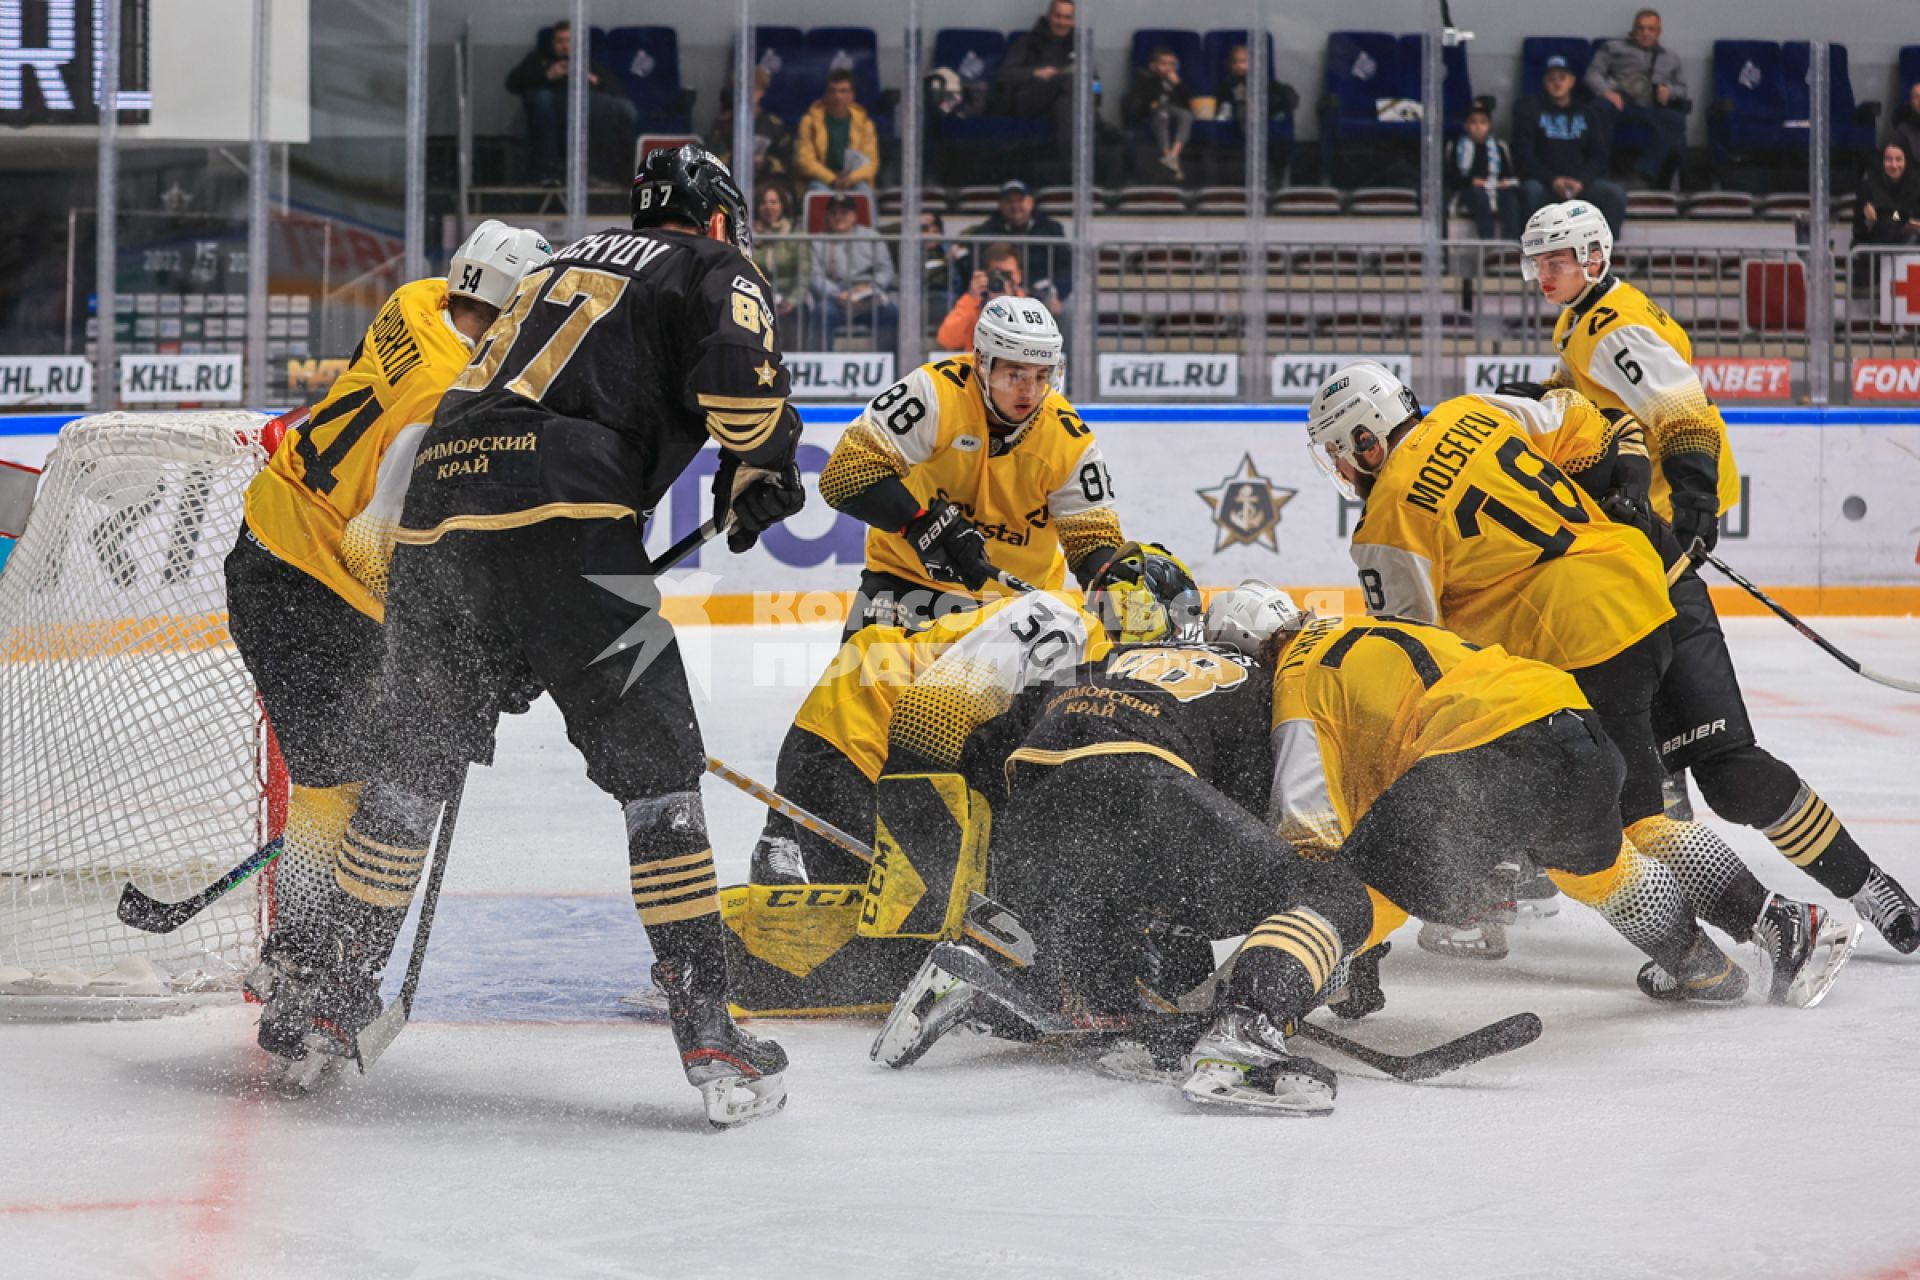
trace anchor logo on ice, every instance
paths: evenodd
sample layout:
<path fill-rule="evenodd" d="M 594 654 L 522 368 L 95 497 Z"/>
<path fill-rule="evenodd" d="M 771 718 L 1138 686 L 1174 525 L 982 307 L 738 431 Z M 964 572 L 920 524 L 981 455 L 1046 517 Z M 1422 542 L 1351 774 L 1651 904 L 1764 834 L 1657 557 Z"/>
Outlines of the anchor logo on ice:
<path fill-rule="evenodd" d="M 1212 512 L 1217 534 L 1214 551 L 1218 553 L 1236 545 L 1262 545 L 1278 553 L 1277 532 L 1283 509 L 1298 491 L 1274 484 L 1258 472 L 1249 453 L 1244 455 L 1236 471 L 1213 488 L 1196 491 Z"/>

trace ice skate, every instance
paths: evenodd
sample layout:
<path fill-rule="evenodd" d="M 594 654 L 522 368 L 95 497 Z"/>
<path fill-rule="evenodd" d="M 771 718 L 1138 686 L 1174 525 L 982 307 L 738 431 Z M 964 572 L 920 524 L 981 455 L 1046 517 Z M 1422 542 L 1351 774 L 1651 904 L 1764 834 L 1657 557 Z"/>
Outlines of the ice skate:
<path fill-rule="evenodd" d="M 1282 1115 L 1320 1115 L 1332 1112 L 1338 1081 L 1334 1071 L 1312 1060 L 1288 1053 L 1284 1034 L 1267 1016 L 1241 1006 L 1228 1006 L 1187 1055 L 1188 1077 L 1181 1086 L 1182 1095 L 1196 1106 Z"/>
<path fill-rule="evenodd" d="M 943 947 L 935 947 L 895 1003 L 870 1051 L 871 1060 L 898 1070 L 912 1065 L 939 1039 L 968 1019 L 978 996 L 976 988 L 941 965 Z"/>
<path fill-rule="evenodd" d="M 1651 998 L 1662 1002 L 1737 1005 L 1745 999 L 1749 985 L 1746 973 L 1701 932 L 1683 959 L 1677 976 L 1651 960 L 1639 971 L 1637 983 L 1641 990 Z"/>
<path fill-rule="evenodd" d="M 809 883 L 809 876 L 805 865 L 803 851 L 795 840 L 782 836 L 765 836 L 756 844 L 751 856 L 749 882 L 758 885 L 792 885 Z"/>
<path fill-rule="evenodd" d="M 1813 1008 L 1824 998 L 1856 946 L 1863 925 L 1840 921 L 1826 908 L 1772 894 L 1755 925 L 1753 940 L 1761 955 L 1761 979 L 1767 984 L 1769 1003 L 1801 1008 Z"/>
<path fill-rule="evenodd" d="M 1557 915 L 1560 909 L 1559 889 L 1545 870 L 1524 859 L 1517 869 L 1518 873 L 1513 891 L 1515 910 L 1518 918 L 1544 919 Z"/>
<path fill-rule="evenodd" d="M 1920 946 L 1920 904 L 1896 881 L 1875 865 L 1865 884 L 1851 899 L 1855 908 L 1866 921 L 1872 924 L 1891 947 L 1903 954 L 1913 954 Z"/>
<path fill-rule="evenodd" d="M 313 962 L 298 944 L 283 937 L 270 939 L 257 966 L 246 976 L 246 987 L 263 1005 L 257 1036 L 259 1047 L 276 1059 L 276 1083 L 286 1091 L 311 1094 L 325 1088 L 349 1066 L 361 1063 L 356 1037 L 383 1012 L 377 979 L 363 975 L 329 972 Z"/>
<path fill-rule="evenodd" d="M 1436 922 L 1422 922 L 1416 941 L 1423 950 L 1452 958 L 1496 963 L 1509 955 L 1505 923 L 1491 914 L 1469 925 L 1457 926 Z"/>
<path fill-rule="evenodd" d="M 710 1124 L 719 1129 L 731 1128 L 778 1112 L 787 1102 L 783 1073 L 789 1060 L 775 1041 L 757 1038 L 738 1029 L 726 1007 L 723 969 L 716 981 L 692 963 L 660 959 L 652 968 L 653 983 L 666 995 L 674 1036 L 688 1081 L 700 1091 Z"/>

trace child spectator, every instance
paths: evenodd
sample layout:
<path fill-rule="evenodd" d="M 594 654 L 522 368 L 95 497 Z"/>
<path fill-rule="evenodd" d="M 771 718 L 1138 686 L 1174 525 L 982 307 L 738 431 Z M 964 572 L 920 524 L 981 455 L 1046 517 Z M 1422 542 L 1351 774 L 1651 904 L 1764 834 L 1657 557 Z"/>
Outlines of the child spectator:
<path fill-rule="evenodd" d="M 1465 116 L 1463 133 L 1453 145 L 1453 161 L 1448 175 L 1460 192 L 1459 205 L 1473 219 L 1478 239 L 1517 241 L 1520 234 L 1520 199 L 1516 171 L 1507 146 L 1491 136 L 1491 116 L 1485 103 L 1475 101 Z"/>
<path fill-rule="evenodd" d="M 1180 157 L 1192 129 L 1191 90 L 1180 80 L 1178 56 L 1162 45 L 1151 52 L 1147 67 L 1136 72 L 1133 84 L 1122 103 L 1123 120 L 1130 126 L 1147 126 L 1159 150 L 1157 163 L 1177 180 L 1184 178 Z"/>

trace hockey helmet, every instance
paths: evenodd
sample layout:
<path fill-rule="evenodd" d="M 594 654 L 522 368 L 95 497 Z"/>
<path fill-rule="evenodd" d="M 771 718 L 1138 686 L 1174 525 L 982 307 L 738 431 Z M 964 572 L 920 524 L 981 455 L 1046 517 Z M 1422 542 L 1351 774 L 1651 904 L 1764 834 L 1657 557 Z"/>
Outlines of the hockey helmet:
<path fill-rule="evenodd" d="M 1378 468 L 1367 464 L 1363 457 L 1378 447 L 1386 449 L 1391 431 L 1422 413 L 1417 397 L 1390 370 L 1376 362 L 1362 361 L 1342 367 L 1318 389 L 1310 405 L 1308 427 L 1311 453 L 1317 465 L 1349 499 L 1358 497 L 1352 484 L 1337 468 L 1338 462 L 1347 461 L 1358 471 L 1371 474 Z"/>
<path fill-rule="evenodd" d="M 1087 610 L 1100 620 L 1112 639 L 1118 643 L 1199 642 L 1206 637 L 1200 592 L 1187 566 L 1167 548 L 1157 543 L 1130 542 L 1121 546 L 1096 574 L 1087 589 Z"/>
<path fill-rule="evenodd" d="M 1039 301 L 1006 294 L 985 302 L 974 330 L 974 346 L 980 391 L 991 423 L 1006 428 L 1023 428 L 1038 412 L 1045 396 L 1035 403 L 1034 409 L 1018 422 L 1006 417 L 995 404 L 990 385 L 999 361 L 1046 366 L 1049 388 L 1059 391 L 1063 372 L 1063 337 L 1049 309 Z"/>
<path fill-rule="evenodd" d="M 449 295 L 469 298 L 497 309 L 505 308 L 522 276 L 546 262 L 554 251 L 542 235 L 531 229 L 511 227 L 491 219 L 481 223 L 453 253 L 447 277 Z"/>
<path fill-rule="evenodd" d="M 1229 591 L 1219 593 L 1208 606 L 1205 617 L 1205 636 L 1209 643 L 1234 649 L 1250 657 L 1258 657 L 1275 634 L 1300 630 L 1311 618 L 1311 614 L 1299 608 L 1288 593 L 1258 579 L 1248 579 Z"/>
<path fill-rule="evenodd" d="M 748 257 L 752 257 L 752 233 L 745 198 L 724 162 L 698 143 L 688 143 L 677 148 L 653 150 L 643 159 L 634 177 L 630 198 L 631 225 L 636 230 L 670 221 L 690 222 L 704 233 L 715 211 L 724 214 L 727 241 Z"/>
<path fill-rule="evenodd" d="M 1540 279 L 1536 257 L 1561 249 L 1572 250 L 1590 281 L 1602 279 L 1609 272 L 1613 240 L 1611 228 L 1597 207 L 1582 199 L 1545 205 L 1530 217 L 1521 235 L 1522 275 L 1529 281 Z"/>

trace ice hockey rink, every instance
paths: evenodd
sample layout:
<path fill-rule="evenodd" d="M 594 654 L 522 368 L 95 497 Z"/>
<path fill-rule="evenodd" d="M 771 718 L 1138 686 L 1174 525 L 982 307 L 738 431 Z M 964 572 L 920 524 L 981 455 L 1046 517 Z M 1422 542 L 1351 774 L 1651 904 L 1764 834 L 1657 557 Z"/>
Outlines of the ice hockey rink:
<path fill-rule="evenodd" d="M 648 946 L 625 892 L 625 850 L 615 806 L 587 783 L 550 701 L 504 723 L 497 763 L 471 777 L 414 1022 L 372 1073 L 315 1098 L 286 1099 L 268 1090 L 248 1008 L 230 1004 L 156 1022 L 0 1026 L 0 1276 L 339 1277 L 790 1275 L 1858 1277 L 1920 1277 L 1920 958 L 1899 958 L 1872 933 L 1817 1010 L 1656 1008 L 1632 987 L 1639 955 L 1576 906 L 1513 932 L 1510 960 L 1482 966 L 1425 955 L 1404 931 L 1383 968 L 1388 1008 L 1346 1031 L 1370 1043 L 1407 1052 L 1520 1009 L 1541 1014 L 1546 1034 L 1530 1048 L 1415 1086 L 1342 1061 L 1337 1112 L 1311 1120 L 1191 1113 L 1169 1088 L 1111 1081 L 1059 1053 L 956 1034 L 903 1074 L 868 1063 L 872 1022 L 767 1025 L 792 1053 L 786 1113 L 729 1133 L 712 1132 L 681 1075 L 665 1024 L 620 1002 L 647 984 Z M 1727 622 L 1763 742 L 1800 767 L 1890 872 L 1920 881 L 1920 700 L 1855 677 L 1773 618 Z M 684 629 L 710 751 L 769 782 L 779 738 L 835 634 L 818 627 Z M 1920 668 L 1920 620 L 1824 619 L 1819 628 L 1869 666 L 1906 675 Z M 741 880 L 762 812 L 743 795 L 711 782 L 706 797 L 724 882 Z M 1820 896 L 1753 832 L 1717 824 L 1771 886 Z"/>

